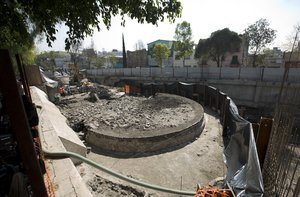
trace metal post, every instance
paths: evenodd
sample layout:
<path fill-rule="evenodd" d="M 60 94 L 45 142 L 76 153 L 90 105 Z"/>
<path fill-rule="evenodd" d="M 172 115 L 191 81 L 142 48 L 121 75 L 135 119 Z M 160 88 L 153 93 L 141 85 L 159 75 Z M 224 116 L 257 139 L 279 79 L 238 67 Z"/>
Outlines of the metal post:
<path fill-rule="evenodd" d="M 262 67 L 261 76 L 261 81 L 263 81 L 264 75 L 264 67 Z"/>
<path fill-rule="evenodd" d="M 12 128 L 17 141 L 22 161 L 26 170 L 35 196 L 39 196 L 44 197 L 48 196 L 47 193 L 44 182 L 41 172 L 39 164 L 37 160 L 36 154 L 33 143 L 27 118 L 25 111 L 18 89 L 11 61 L 8 50 L 0 50 L 0 88 L 2 93 L 5 98 L 7 109 L 10 119 Z"/>
<path fill-rule="evenodd" d="M 174 71 L 175 67 L 173 65 L 173 73 L 172 77 L 174 78 Z"/>
<path fill-rule="evenodd" d="M 29 99 L 32 103 L 32 101 L 29 88 L 26 74 L 25 70 L 21 61 L 21 58 L 19 54 L 16 54 L 15 56 L 16 58 L 18 69 L 20 73 L 21 80 L 23 85 L 24 93 L 25 91 L 26 97 L 27 95 Z"/>
<path fill-rule="evenodd" d="M 186 76 L 188 80 L 188 66 L 187 68 L 187 72 L 186 70 L 187 73 Z"/>

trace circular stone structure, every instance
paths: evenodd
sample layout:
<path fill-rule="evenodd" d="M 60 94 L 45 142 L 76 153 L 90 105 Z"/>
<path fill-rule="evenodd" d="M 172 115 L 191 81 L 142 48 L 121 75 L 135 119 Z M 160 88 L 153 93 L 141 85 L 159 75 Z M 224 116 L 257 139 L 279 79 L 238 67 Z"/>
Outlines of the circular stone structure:
<path fill-rule="evenodd" d="M 193 141 L 200 135 L 204 127 L 205 122 L 204 119 L 204 110 L 200 104 L 187 98 L 175 95 L 160 93 L 155 96 L 157 100 L 163 101 L 170 105 L 182 104 L 187 105 L 192 109 L 189 114 L 185 114 L 183 119 L 178 120 L 174 116 L 174 119 L 178 124 L 160 128 L 156 128 L 152 130 L 144 130 L 134 131 L 129 128 L 107 129 L 101 131 L 97 130 L 90 130 L 87 132 L 86 141 L 95 146 L 105 150 L 128 153 L 139 153 L 156 151 Z M 148 108 L 157 108 L 157 103 L 153 102 L 148 102 Z M 155 109 L 161 111 L 161 115 L 160 118 L 164 119 L 163 114 L 166 110 L 160 109 Z M 136 114 L 137 117 L 140 114 Z"/>

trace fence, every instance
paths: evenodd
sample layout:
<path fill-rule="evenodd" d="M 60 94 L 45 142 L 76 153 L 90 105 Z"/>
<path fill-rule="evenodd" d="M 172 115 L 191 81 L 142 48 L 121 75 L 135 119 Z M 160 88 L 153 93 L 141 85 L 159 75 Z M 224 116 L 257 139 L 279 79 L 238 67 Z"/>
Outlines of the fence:
<path fill-rule="evenodd" d="M 213 80 L 222 79 L 231 80 L 238 79 L 242 80 L 263 81 L 277 82 L 282 80 L 284 72 L 284 68 L 265 68 L 261 67 L 253 68 L 247 68 L 243 67 L 239 68 L 223 67 L 162 67 L 150 67 L 144 68 L 138 67 L 140 68 L 121 68 L 99 69 L 95 69 L 87 70 L 87 74 L 90 76 L 108 76 L 131 77 L 137 77 L 142 78 L 146 77 L 167 78 L 193 79 L 198 80 Z M 288 74 L 287 81 L 292 82 L 300 82 L 300 68 L 290 68 Z"/>

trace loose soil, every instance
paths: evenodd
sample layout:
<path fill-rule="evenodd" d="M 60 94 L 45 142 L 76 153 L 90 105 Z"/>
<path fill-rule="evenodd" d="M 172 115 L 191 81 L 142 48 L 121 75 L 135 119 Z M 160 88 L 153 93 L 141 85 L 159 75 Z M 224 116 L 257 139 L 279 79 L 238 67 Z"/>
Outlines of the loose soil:
<path fill-rule="evenodd" d="M 109 99 L 101 99 L 91 102 L 91 93 L 84 93 L 63 97 L 59 105 L 59 107 L 63 115 L 67 117 L 70 126 L 77 132 L 83 132 L 87 129 L 102 133 L 104 133 L 109 130 L 131 132 L 135 133 L 149 131 L 157 130 L 161 128 L 175 127 L 188 121 L 195 117 L 195 114 L 191 105 L 184 102 L 184 99 L 180 99 L 166 96 L 161 94 L 157 96 L 147 98 L 142 96 L 131 96 L 125 95 L 115 89 L 111 89 Z"/>

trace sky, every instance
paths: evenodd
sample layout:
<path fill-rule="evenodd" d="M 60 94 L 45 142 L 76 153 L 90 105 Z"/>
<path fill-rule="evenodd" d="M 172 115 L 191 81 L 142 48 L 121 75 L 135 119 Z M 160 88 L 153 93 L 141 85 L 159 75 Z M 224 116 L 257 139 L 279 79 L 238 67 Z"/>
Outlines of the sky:
<path fill-rule="evenodd" d="M 124 34 L 126 50 L 134 50 L 137 42 L 141 40 L 145 46 L 149 43 L 159 39 L 174 40 L 176 24 L 186 21 L 191 24 L 194 42 L 198 43 L 199 39 L 204 39 L 209 37 L 212 32 L 225 28 L 227 28 L 240 34 L 250 25 L 262 18 L 267 19 L 270 23 L 270 27 L 276 30 L 276 38 L 269 47 L 278 47 L 283 50 L 287 50 L 286 45 L 288 38 L 292 38 L 295 25 L 300 24 L 300 0 L 180 0 L 183 7 L 181 18 L 176 19 L 175 23 L 171 24 L 167 19 L 165 22 L 159 22 L 157 26 L 150 24 L 140 24 L 135 20 L 127 18 L 125 27 L 121 26 L 121 21 L 119 15 L 112 19 L 112 25 L 108 31 L 105 26 L 100 24 L 100 33 L 96 29 L 92 37 L 87 37 L 84 41 L 83 48 L 89 48 L 93 39 L 95 51 L 110 51 L 113 49 L 122 50 L 122 32 Z M 64 51 L 64 40 L 66 36 L 67 27 L 63 25 L 58 25 L 58 33 L 56 34 L 57 40 L 52 44 L 52 48 L 48 47 L 44 38 L 36 43 L 38 52 L 54 50 L 55 51 Z"/>

